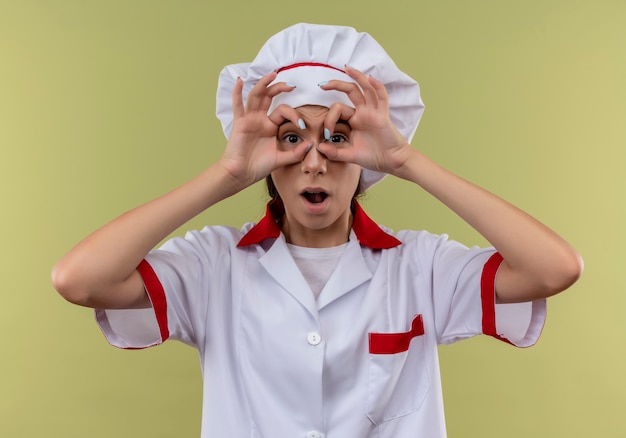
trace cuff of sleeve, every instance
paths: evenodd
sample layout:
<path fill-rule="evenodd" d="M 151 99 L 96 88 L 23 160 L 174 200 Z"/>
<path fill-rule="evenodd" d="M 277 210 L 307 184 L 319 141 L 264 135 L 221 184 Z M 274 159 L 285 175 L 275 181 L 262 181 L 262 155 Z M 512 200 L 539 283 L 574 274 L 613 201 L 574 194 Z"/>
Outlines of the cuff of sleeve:
<path fill-rule="evenodd" d="M 499 253 L 494 253 L 484 266 L 481 279 L 481 294 L 483 315 L 482 322 L 482 329 L 483 333 L 515 346 L 524 348 L 534 345 L 540 336 L 545 323 L 547 311 L 547 299 L 537 300 L 532 302 L 509 304 L 496 304 L 495 283 L 497 272 L 503 260 Z"/>
<path fill-rule="evenodd" d="M 151 302 L 152 307 L 147 309 L 95 309 L 96 320 L 108 342 L 115 347 L 127 349 L 140 349 L 160 344 L 169 338 L 167 311 L 167 303 L 164 289 L 154 270 L 146 260 L 142 260 L 137 269 L 142 278 L 146 292 Z"/>

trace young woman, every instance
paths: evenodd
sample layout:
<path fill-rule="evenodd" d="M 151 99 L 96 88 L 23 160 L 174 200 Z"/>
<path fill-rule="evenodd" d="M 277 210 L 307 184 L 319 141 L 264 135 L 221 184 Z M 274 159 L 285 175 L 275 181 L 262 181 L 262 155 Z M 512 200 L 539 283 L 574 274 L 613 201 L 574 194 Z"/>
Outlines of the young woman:
<path fill-rule="evenodd" d="M 567 289 L 582 273 L 582 260 L 575 250 L 558 235 L 511 204 L 440 167 L 409 144 L 423 110 L 417 83 L 403 73 L 371 37 L 347 27 L 298 24 L 270 38 L 253 63 L 225 67 L 218 88 L 218 113 L 228 138 L 223 157 L 199 175 L 166 195 L 129 211 L 88 236 L 55 265 L 52 276 L 54 286 L 68 301 L 96 309 L 97 320 L 111 344 L 124 348 L 141 348 L 175 338 L 199 349 L 204 377 L 203 437 L 445 437 L 445 429 L 436 346 L 483 333 L 522 347 L 536 343 L 545 318 L 545 298 Z M 450 208 L 485 237 L 494 247 L 474 249 L 424 231 L 391 232 L 371 221 L 354 197 L 386 174 L 414 182 Z M 242 229 L 214 226 L 170 240 L 158 250 L 153 249 L 163 238 L 201 212 L 266 177 L 272 194 L 265 218 Z"/>

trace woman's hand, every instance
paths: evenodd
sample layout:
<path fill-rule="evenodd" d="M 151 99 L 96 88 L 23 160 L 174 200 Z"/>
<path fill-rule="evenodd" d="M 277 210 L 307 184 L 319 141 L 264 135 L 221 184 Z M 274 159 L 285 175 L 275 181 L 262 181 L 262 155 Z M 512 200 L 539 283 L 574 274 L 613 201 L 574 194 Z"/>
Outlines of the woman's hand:
<path fill-rule="evenodd" d="M 278 106 L 271 114 L 267 114 L 273 98 L 280 93 L 292 91 L 294 87 L 282 82 L 269 85 L 276 78 L 276 73 L 272 72 L 259 80 L 249 94 L 244 108 L 242 95 L 243 81 L 238 78 L 233 91 L 233 110 L 234 116 L 233 129 L 220 163 L 240 186 L 242 189 L 264 178 L 277 168 L 298 162 L 304 158 L 307 145 L 303 144 L 289 151 L 277 149 L 277 136 L 278 128 L 285 120 L 289 120 L 296 125 L 303 123 L 294 109 L 284 105 Z"/>
<path fill-rule="evenodd" d="M 383 83 L 371 77 L 367 77 L 359 71 L 346 66 L 346 73 L 355 80 L 357 84 L 335 80 L 320 87 L 325 90 L 333 90 L 344 92 L 353 103 L 355 108 L 337 103 L 331 107 L 325 121 L 326 132 L 333 134 L 337 120 L 344 120 L 348 122 L 352 130 L 349 146 L 338 148 L 326 142 L 319 144 L 319 150 L 331 160 L 355 163 L 365 168 L 402 177 L 402 169 L 413 150 L 409 145 L 407 141 L 391 122 L 389 115 L 388 96 Z"/>

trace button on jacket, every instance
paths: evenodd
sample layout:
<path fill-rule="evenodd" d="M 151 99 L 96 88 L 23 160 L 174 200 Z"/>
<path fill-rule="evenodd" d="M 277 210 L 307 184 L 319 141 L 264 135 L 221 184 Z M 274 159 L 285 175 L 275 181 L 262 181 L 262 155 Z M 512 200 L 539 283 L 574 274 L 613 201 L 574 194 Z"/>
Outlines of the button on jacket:
<path fill-rule="evenodd" d="M 257 224 L 246 224 L 241 231 L 230 227 L 207 227 L 170 240 L 147 256 L 138 268 L 154 307 L 140 310 L 96 310 L 97 320 L 110 343 L 121 348 L 143 348 L 174 338 L 199 349 L 204 380 L 202 437 L 266 437 L 383 438 L 446 437 L 437 347 L 483 333 L 521 347 L 535 344 L 545 321 L 545 300 L 528 303 L 495 305 L 494 279 L 502 257 L 492 248 L 468 248 L 447 238 L 422 231 L 401 231 L 395 235 L 374 223 L 355 202 L 353 225 L 345 252 L 317 300 L 296 265 L 274 218 L 276 206 L 268 206 L 266 216 Z"/>

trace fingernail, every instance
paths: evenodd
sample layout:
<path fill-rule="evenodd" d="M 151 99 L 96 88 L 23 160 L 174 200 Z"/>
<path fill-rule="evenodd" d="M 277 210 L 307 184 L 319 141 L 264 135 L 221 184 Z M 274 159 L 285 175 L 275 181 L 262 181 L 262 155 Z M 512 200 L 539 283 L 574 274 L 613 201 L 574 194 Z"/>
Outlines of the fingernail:
<path fill-rule="evenodd" d="M 286 85 L 292 88 L 296 88 L 296 85 L 291 83 L 286 83 Z"/>
<path fill-rule="evenodd" d="M 345 67 L 352 69 L 354 68 L 350 65 L 348 64 L 347 64 L 345 64 Z"/>
<path fill-rule="evenodd" d="M 298 119 L 298 125 L 302 130 L 306 129 L 306 126 L 304 121 L 302 120 L 304 119 Z"/>
<path fill-rule="evenodd" d="M 312 142 L 311 144 L 308 145 L 305 151 L 305 154 L 304 155 L 306 156 L 312 148 L 313 146 Z"/>
<path fill-rule="evenodd" d="M 328 140 L 330 139 L 330 132 L 328 128 L 324 128 L 324 137 L 327 141 Z"/>
<path fill-rule="evenodd" d="M 328 85 L 328 81 L 323 81 L 317 84 L 319 85 L 317 86 L 322 87 Z"/>

